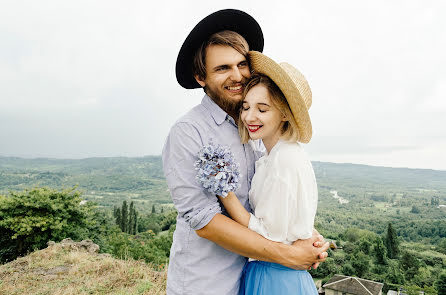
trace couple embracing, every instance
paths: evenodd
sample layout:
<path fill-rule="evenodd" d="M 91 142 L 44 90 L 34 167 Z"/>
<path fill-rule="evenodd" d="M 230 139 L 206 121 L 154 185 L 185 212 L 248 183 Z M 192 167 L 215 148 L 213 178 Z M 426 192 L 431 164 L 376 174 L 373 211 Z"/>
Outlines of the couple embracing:
<path fill-rule="evenodd" d="M 259 25 L 250 15 L 238 10 L 228 9 L 215 12 L 198 23 L 186 38 L 177 58 L 176 74 L 179 84 L 186 89 L 203 88 L 205 93 L 202 102 L 173 124 L 163 150 L 163 168 L 174 204 L 178 212 L 177 223 L 173 238 L 168 271 L 167 294 L 318 294 L 308 270 L 326 259 L 328 245 L 313 227 L 317 204 L 317 187 L 312 165 L 299 143 L 308 143 L 313 135 L 308 111 L 312 99 L 310 87 L 302 74 L 294 67 L 286 63 L 278 64 L 263 54 L 263 35 Z M 201 149 L 210 142 L 229 148 L 240 171 L 239 188 L 223 196 L 207 191 L 197 180 L 194 165 Z"/>

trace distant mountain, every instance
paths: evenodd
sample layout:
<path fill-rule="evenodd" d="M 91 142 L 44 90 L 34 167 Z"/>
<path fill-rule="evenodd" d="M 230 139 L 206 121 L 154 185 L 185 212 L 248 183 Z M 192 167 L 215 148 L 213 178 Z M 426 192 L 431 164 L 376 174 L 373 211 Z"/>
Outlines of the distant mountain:
<path fill-rule="evenodd" d="M 121 202 L 127 198 L 134 198 L 142 202 L 150 201 L 151 203 L 167 203 L 171 202 L 162 170 L 161 158 L 157 155 L 137 158 L 114 157 L 110 158 L 90 158 L 74 160 L 40 158 L 36 159 L 28 159 L 8 157 L 0 157 L 0 193 L 5 193 L 11 190 L 20 190 L 37 186 L 46 186 L 54 188 L 64 188 L 76 186 L 83 192 L 86 199 L 95 201 L 101 205 L 110 206 Z"/>
<path fill-rule="evenodd" d="M 82 188 L 90 190 L 109 190 L 113 191 L 136 190 L 144 190 L 155 182 L 164 182 L 164 178 L 160 156 L 148 156 L 146 157 L 117 157 L 89 158 L 76 160 L 40 158 L 34 159 L 27 159 L 12 157 L 0 157 L 0 191 L 11 189 L 16 189 L 26 186 L 44 185 L 53 186 L 70 186 L 78 184 Z M 446 171 L 423 169 L 395 168 L 381 167 L 353 164 L 343 164 L 314 161 L 313 165 L 318 181 L 322 184 L 336 186 L 347 181 L 353 185 L 369 186 L 402 187 L 413 189 L 427 189 L 446 190 Z"/>
<path fill-rule="evenodd" d="M 332 185 L 336 187 L 340 184 L 348 182 L 352 186 L 368 187 L 393 188 L 416 189 L 421 189 L 446 190 L 446 171 L 433 170 L 427 169 L 395 168 L 373 166 L 354 164 L 344 164 L 321 162 L 312 162 L 318 182 L 325 185 Z"/>

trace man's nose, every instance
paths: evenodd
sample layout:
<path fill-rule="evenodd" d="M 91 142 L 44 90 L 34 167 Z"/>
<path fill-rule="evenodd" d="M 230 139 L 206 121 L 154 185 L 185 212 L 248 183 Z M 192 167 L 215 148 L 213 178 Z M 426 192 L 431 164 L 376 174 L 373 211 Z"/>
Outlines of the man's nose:
<path fill-rule="evenodd" d="M 231 73 L 231 80 L 238 82 L 240 82 L 242 79 L 242 75 L 239 68 L 237 67 L 233 69 Z"/>

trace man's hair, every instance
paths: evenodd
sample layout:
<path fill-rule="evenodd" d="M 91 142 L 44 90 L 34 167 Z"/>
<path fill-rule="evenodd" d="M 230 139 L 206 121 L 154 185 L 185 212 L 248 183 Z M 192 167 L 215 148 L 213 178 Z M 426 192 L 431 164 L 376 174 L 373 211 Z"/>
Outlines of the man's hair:
<path fill-rule="evenodd" d="M 264 75 L 260 74 L 254 74 L 249 81 L 244 90 L 243 95 L 243 101 L 247 94 L 254 86 L 259 85 L 264 85 L 267 89 L 271 99 L 273 106 L 277 108 L 285 117 L 287 121 L 282 122 L 281 129 L 280 128 L 281 134 L 280 138 L 284 140 L 296 142 L 298 141 L 298 127 L 288 103 L 285 97 L 279 87 L 268 77 Z M 250 138 L 247 128 L 244 125 L 241 119 L 241 113 L 238 120 L 238 128 L 242 143 L 247 143 Z M 242 106 L 240 112 L 240 114 L 242 110 Z"/>
<path fill-rule="evenodd" d="M 233 31 L 226 30 L 215 33 L 209 37 L 207 41 L 203 42 L 196 52 L 194 57 L 193 64 L 193 76 L 197 75 L 199 78 L 206 79 L 206 50 L 208 46 L 213 45 L 224 45 L 229 46 L 233 48 L 241 54 L 246 57 L 249 50 L 249 46 L 247 42 L 244 37 L 237 33 Z"/>

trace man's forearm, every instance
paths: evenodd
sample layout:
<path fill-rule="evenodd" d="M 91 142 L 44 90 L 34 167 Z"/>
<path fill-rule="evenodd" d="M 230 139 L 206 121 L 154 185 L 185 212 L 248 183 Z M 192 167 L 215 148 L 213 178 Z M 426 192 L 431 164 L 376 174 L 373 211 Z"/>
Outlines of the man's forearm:
<path fill-rule="evenodd" d="M 259 260 L 278 263 L 289 267 L 301 269 L 306 269 L 312 264 L 325 260 L 319 258 L 319 252 L 314 250 L 312 244 L 308 247 L 308 243 L 301 246 L 291 246 L 271 241 L 267 239 L 221 214 L 217 214 L 204 228 L 196 231 L 199 236 L 212 241 L 226 249 L 237 254 Z"/>

